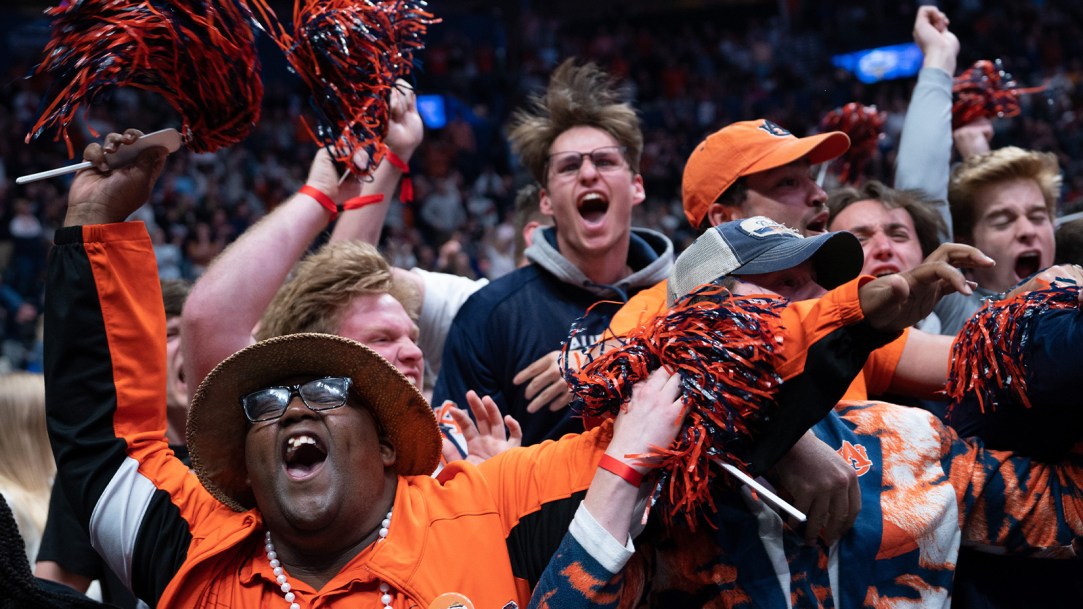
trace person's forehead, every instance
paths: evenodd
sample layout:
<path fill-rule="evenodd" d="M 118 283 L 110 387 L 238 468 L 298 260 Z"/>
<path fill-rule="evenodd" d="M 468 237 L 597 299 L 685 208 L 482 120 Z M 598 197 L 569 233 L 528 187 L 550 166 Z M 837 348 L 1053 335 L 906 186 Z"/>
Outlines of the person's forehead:
<path fill-rule="evenodd" d="M 597 127 L 580 125 L 567 129 L 555 138 L 549 149 L 550 154 L 558 154 L 564 152 L 590 152 L 598 148 L 613 146 L 619 146 L 619 143 L 613 135 Z"/>
<path fill-rule="evenodd" d="M 339 334 L 344 337 L 365 342 L 358 337 L 370 332 L 388 330 L 412 332 L 416 326 L 409 316 L 400 302 L 389 293 L 365 294 L 355 297 L 349 305 L 343 318 Z"/>
<path fill-rule="evenodd" d="M 913 221 L 908 211 L 900 207 L 890 208 L 877 199 L 863 199 L 850 204 L 837 215 L 831 226 L 831 230 L 849 230 L 883 228 L 900 225 L 913 229 Z"/>
<path fill-rule="evenodd" d="M 975 201 L 977 215 L 982 216 L 1007 210 L 1021 210 L 1025 212 L 1040 207 L 1046 207 L 1045 200 L 1038 183 L 1030 178 L 1015 178 L 1009 180 L 988 184 L 979 189 L 976 194 Z"/>

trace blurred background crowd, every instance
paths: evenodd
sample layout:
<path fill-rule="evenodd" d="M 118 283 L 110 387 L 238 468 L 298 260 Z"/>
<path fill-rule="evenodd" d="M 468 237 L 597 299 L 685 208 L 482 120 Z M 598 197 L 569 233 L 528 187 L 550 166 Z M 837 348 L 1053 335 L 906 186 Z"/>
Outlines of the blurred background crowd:
<path fill-rule="evenodd" d="M 411 205 L 393 205 L 380 246 L 393 265 L 451 272 L 473 277 L 496 277 L 513 269 L 515 232 L 511 218 L 515 191 L 531 180 L 509 151 L 504 128 L 510 113 L 545 86 L 551 70 L 566 56 L 594 61 L 619 78 L 641 115 L 646 145 L 641 168 L 649 198 L 637 209 L 634 224 L 666 232 L 681 250 L 691 239 L 680 205 L 680 172 L 693 146 L 721 125 L 764 116 L 800 135 L 815 131 L 824 114 L 849 102 L 873 104 L 886 113 L 885 131 L 866 173 L 890 184 L 898 135 L 914 77 L 864 83 L 831 62 L 832 56 L 865 48 L 908 42 L 917 3 L 880 0 L 778 1 L 691 0 L 671 4 L 630 0 L 622 2 L 468 2 L 449 0 L 428 5 L 443 22 L 432 26 L 415 75 L 417 92 L 443 107 L 443 125 L 428 118 L 425 141 L 412 160 L 416 199 Z M 315 150 L 300 119 L 308 105 L 302 85 L 269 51 L 263 54 L 264 105 L 260 122 L 243 143 L 212 154 L 172 154 L 150 204 L 139 212 L 155 241 L 161 277 L 195 279 L 234 238 L 302 185 Z M 25 136 L 40 115 L 45 82 L 30 76 L 49 35 L 41 0 L 23 0 L 0 9 L 0 55 L 5 57 L 0 107 L 0 370 L 40 368 L 40 314 L 45 257 L 54 231 L 62 223 L 68 177 L 15 186 L 18 176 L 74 162 L 51 132 L 28 144 Z M 960 0 L 940 3 L 961 43 L 960 71 L 979 59 L 999 59 L 1021 86 L 1044 86 L 1044 91 L 1022 97 L 1022 115 L 997 121 L 994 146 L 1013 145 L 1055 152 L 1065 173 L 1060 214 L 1078 211 L 1083 200 L 1083 4 L 1070 0 Z M 177 125 L 170 108 L 159 98 L 134 91 L 119 91 L 96 104 L 73 131 L 75 156 L 94 135 L 135 126 L 146 131 Z"/>

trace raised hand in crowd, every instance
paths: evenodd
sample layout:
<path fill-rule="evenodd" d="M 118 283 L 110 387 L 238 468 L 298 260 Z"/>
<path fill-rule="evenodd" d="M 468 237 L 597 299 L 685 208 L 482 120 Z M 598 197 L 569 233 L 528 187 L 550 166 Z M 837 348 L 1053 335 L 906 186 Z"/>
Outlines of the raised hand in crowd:
<path fill-rule="evenodd" d="M 512 416 L 508 415 L 502 417 L 498 406 L 489 396 L 481 397 L 472 390 L 467 392 L 466 399 L 470 410 L 477 419 L 476 424 L 466 410 L 454 407 L 448 411 L 465 439 L 467 450 L 466 460 L 476 464 L 480 463 L 507 450 L 521 445 L 522 433 L 520 425 Z M 442 453 L 446 461 L 453 461 L 462 458 L 459 451 L 449 439 L 444 438 Z"/>
<path fill-rule="evenodd" d="M 338 203 L 343 203 L 345 199 L 360 194 L 384 194 L 382 200 L 340 216 L 332 232 L 331 241 L 355 239 L 377 245 L 392 196 L 402 176 L 402 169 L 385 157 L 370 177 L 363 181 L 347 176 L 342 182 L 343 188 L 352 183 L 352 191 Z M 415 91 L 409 84 L 400 79 L 392 91 L 390 99 L 390 121 L 384 141 L 390 152 L 403 162 L 407 164 L 422 141 L 424 133 L 423 123 L 417 108 Z M 355 163 L 363 159 L 355 159 Z"/>
<path fill-rule="evenodd" d="M 94 168 L 81 171 L 77 174 L 70 190 L 65 225 L 70 226 L 124 221 L 149 199 L 154 184 L 164 167 L 168 151 L 163 147 L 150 147 L 140 153 L 132 163 L 118 168 L 110 168 L 106 160 L 105 154 L 116 152 L 121 146 L 133 144 L 143 133 L 135 129 L 128 129 L 123 134 L 109 133 L 102 143 L 91 143 L 84 151 L 84 160 L 94 164 Z"/>
<path fill-rule="evenodd" d="M 952 131 L 952 135 L 955 147 L 963 159 L 973 156 L 990 152 L 991 148 L 991 143 L 994 133 L 993 125 L 989 118 L 980 117 Z"/>
<path fill-rule="evenodd" d="M 957 37 L 948 28 L 951 22 L 946 15 L 936 7 L 927 5 L 919 7 L 915 20 L 913 30 L 913 37 L 923 54 L 923 67 L 938 67 L 953 76 L 956 66 L 956 58 L 960 49 L 960 43 Z"/>

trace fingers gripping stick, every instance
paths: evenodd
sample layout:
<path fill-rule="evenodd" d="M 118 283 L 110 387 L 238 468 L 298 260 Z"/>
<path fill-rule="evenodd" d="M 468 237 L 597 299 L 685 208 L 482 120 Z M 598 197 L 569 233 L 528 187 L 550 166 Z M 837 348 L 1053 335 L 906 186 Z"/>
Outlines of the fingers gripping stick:
<path fill-rule="evenodd" d="M 145 149 L 156 146 L 164 147 L 171 153 L 177 151 L 182 143 L 181 135 L 176 129 L 168 128 L 162 130 L 146 134 L 131 144 L 120 147 L 115 153 L 106 153 L 106 160 L 109 166 L 114 169 L 122 167 L 132 162 Z M 93 166 L 89 161 L 79 163 L 19 177 L 15 180 L 17 184 L 22 184 L 76 172 Z"/>

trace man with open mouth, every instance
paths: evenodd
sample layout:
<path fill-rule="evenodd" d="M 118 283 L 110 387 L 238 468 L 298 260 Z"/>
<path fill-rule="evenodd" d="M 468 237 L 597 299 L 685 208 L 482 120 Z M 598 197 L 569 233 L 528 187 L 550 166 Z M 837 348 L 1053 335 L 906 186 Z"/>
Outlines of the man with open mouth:
<path fill-rule="evenodd" d="M 935 311 L 942 321 L 944 334 L 955 334 L 987 298 L 1009 289 L 1053 264 L 1055 248 L 1053 220 L 1061 183 L 1060 169 L 1055 154 L 1005 147 L 985 154 L 971 156 L 952 171 L 948 194 L 955 240 L 973 245 L 995 260 L 997 266 L 971 272 L 971 278 L 979 285 L 973 297 L 961 302 L 957 299 L 944 300 Z"/>
<path fill-rule="evenodd" d="M 659 383 L 638 392 L 627 410 L 638 418 L 554 442 L 508 451 L 477 466 L 457 460 L 433 478 L 441 441 L 433 412 L 412 380 L 374 350 L 346 337 L 316 333 L 293 334 L 260 341 L 226 358 L 202 380 L 192 402 L 187 434 L 193 470 L 175 457 L 165 439 L 166 395 L 165 320 L 152 244 L 142 222 L 122 222 L 146 200 L 165 163 L 165 148 L 147 148 L 131 166 L 107 170 L 104 157 L 142 135 L 132 129 L 89 146 L 84 156 L 95 167 L 78 173 L 70 190 L 68 212 L 50 259 L 46 311 L 47 411 L 60 484 L 108 564 L 139 597 L 158 607 L 426 607 L 441 598 L 476 607 L 523 608 L 532 586 L 567 530 L 581 498 L 596 478 L 616 487 L 633 467 L 618 461 L 672 443 L 683 408 L 672 373 L 658 371 Z"/>
<path fill-rule="evenodd" d="M 538 374 L 519 374 L 545 355 L 559 351 L 573 321 L 585 315 L 584 332 L 571 340 L 570 352 L 585 352 L 603 333 L 614 311 L 631 295 L 664 279 L 672 264 L 673 246 L 662 233 L 631 227 L 632 209 L 644 201 L 645 193 L 639 166 L 643 143 L 638 117 L 611 83 L 608 75 L 592 64 L 577 66 L 570 60 L 554 70 L 546 95 L 516 117 L 510 135 L 513 147 L 540 187 L 540 211 L 553 218 L 553 226 L 537 229 L 525 254 L 531 264 L 505 275 L 472 295 L 460 309 L 447 336 L 440 375 L 433 393 L 434 404 L 449 400 L 461 403 L 468 389 L 493 398 L 504 414 L 510 414 L 522 424 L 524 446 L 582 429 L 582 424 L 566 410 L 567 398 L 548 409 L 530 405 L 544 385 L 567 390 L 554 364 Z"/>

